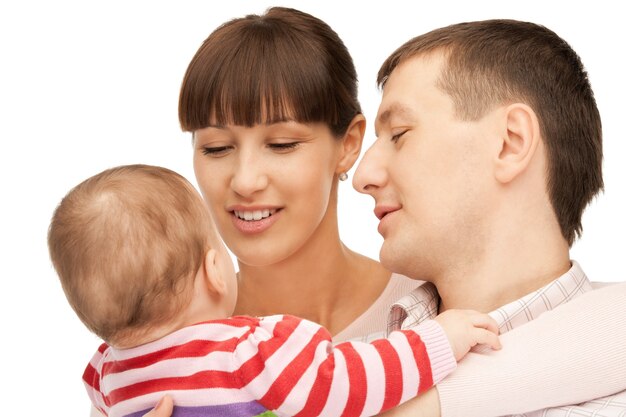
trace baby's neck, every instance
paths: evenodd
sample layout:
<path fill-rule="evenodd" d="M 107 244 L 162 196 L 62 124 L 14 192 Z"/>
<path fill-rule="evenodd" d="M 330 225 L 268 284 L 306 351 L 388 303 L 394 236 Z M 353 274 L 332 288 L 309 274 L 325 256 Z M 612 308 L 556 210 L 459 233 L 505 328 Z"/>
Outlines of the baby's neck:
<path fill-rule="evenodd" d="M 134 332 L 130 336 L 112 344 L 112 346 L 118 349 L 127 349 L 137 347 L 163 338 L 183 328 L 207 321 L 223 319 L 228 316 L 208 303 L 200 308 L 196 308 L 193 299 L 186 308 L 176 314 L 173 320 L 157 326 L 150 326 L 145 329 L 141 329 Z"/>

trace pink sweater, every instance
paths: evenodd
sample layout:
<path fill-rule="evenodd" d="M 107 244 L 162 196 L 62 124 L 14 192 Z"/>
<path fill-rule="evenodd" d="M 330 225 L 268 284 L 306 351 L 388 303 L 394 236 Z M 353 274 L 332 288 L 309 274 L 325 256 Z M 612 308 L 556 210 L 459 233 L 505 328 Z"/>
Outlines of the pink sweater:
<path fill-rule="evenodd" d="M 273 316 L 260 319 L 241 316 L 228 319 L 211 321 L 183 328 L 160 339 L 137 347 L 122 350 L 102 345 L 88 366 L 83 377 L 90 397 L 95 406 L 109 416 L 142 415 L 166 393 L 172 395 L 178 412 L 186 416 L 257 416 L 275 410 L 279 415 L 300 416 L 364 416 L 377 414 L 416 396 L 438 382 L 456 367 L 456 362 L 443 329 L 434 321 L 428 321 L 411 330 L 395 332 L 388 338 L 369 343 L 348 342 L 332 347 L 330 334 L 319 325 L 293 316 Z"/>

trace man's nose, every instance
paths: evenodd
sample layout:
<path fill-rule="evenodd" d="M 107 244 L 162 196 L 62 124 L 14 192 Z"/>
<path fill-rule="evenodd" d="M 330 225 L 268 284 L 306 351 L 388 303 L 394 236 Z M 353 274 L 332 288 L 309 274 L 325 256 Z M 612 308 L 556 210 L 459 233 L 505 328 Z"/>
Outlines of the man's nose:
<path fill-rule="evenodd" d="M 358 165 L 353 178 L 353 187 L 359 192 L 367 194 L 371 194 L 377 189 L 386 185 L 387 179 L 386 156 L 378 140 L 365 152 Z"/>

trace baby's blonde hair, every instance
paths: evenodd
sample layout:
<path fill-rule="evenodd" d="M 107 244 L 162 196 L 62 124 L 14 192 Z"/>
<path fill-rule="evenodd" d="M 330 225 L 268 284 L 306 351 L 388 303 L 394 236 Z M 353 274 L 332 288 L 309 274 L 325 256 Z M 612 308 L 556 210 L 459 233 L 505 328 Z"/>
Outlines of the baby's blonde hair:
<path fill-rule="evenodd" d="M 48 234 L 48 244 L 51 258 L 69 302 L 77 314 L 88 328 L 110 344 L 118 343 L 171 321 L 190 299 L 193 281 L 206 253 L 217 237 L 208 211 L 201 197 L 189 182 L 178 174 L 165 168 L 143 165 L 127 165 L 106 170 L 86 180 L 71 190 L 55 210 Z"/>

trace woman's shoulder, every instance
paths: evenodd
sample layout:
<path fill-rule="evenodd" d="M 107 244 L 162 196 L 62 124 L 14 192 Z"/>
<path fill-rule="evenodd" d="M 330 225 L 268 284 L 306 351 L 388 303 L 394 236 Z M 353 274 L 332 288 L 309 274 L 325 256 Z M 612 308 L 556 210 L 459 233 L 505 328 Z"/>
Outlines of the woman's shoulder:
<path fill-rule="evenodd" d="M 400 274 L 392 273 L 386 286 L 380 295 L 368 309 L 343 330 L 334 336 L 333 341 L 336 343 L 351 340 L 369 341 L 384 337 L 387 328 L 388 315 L 392 304 L 424 283 L 423 281 L 415 280 Z"/>

